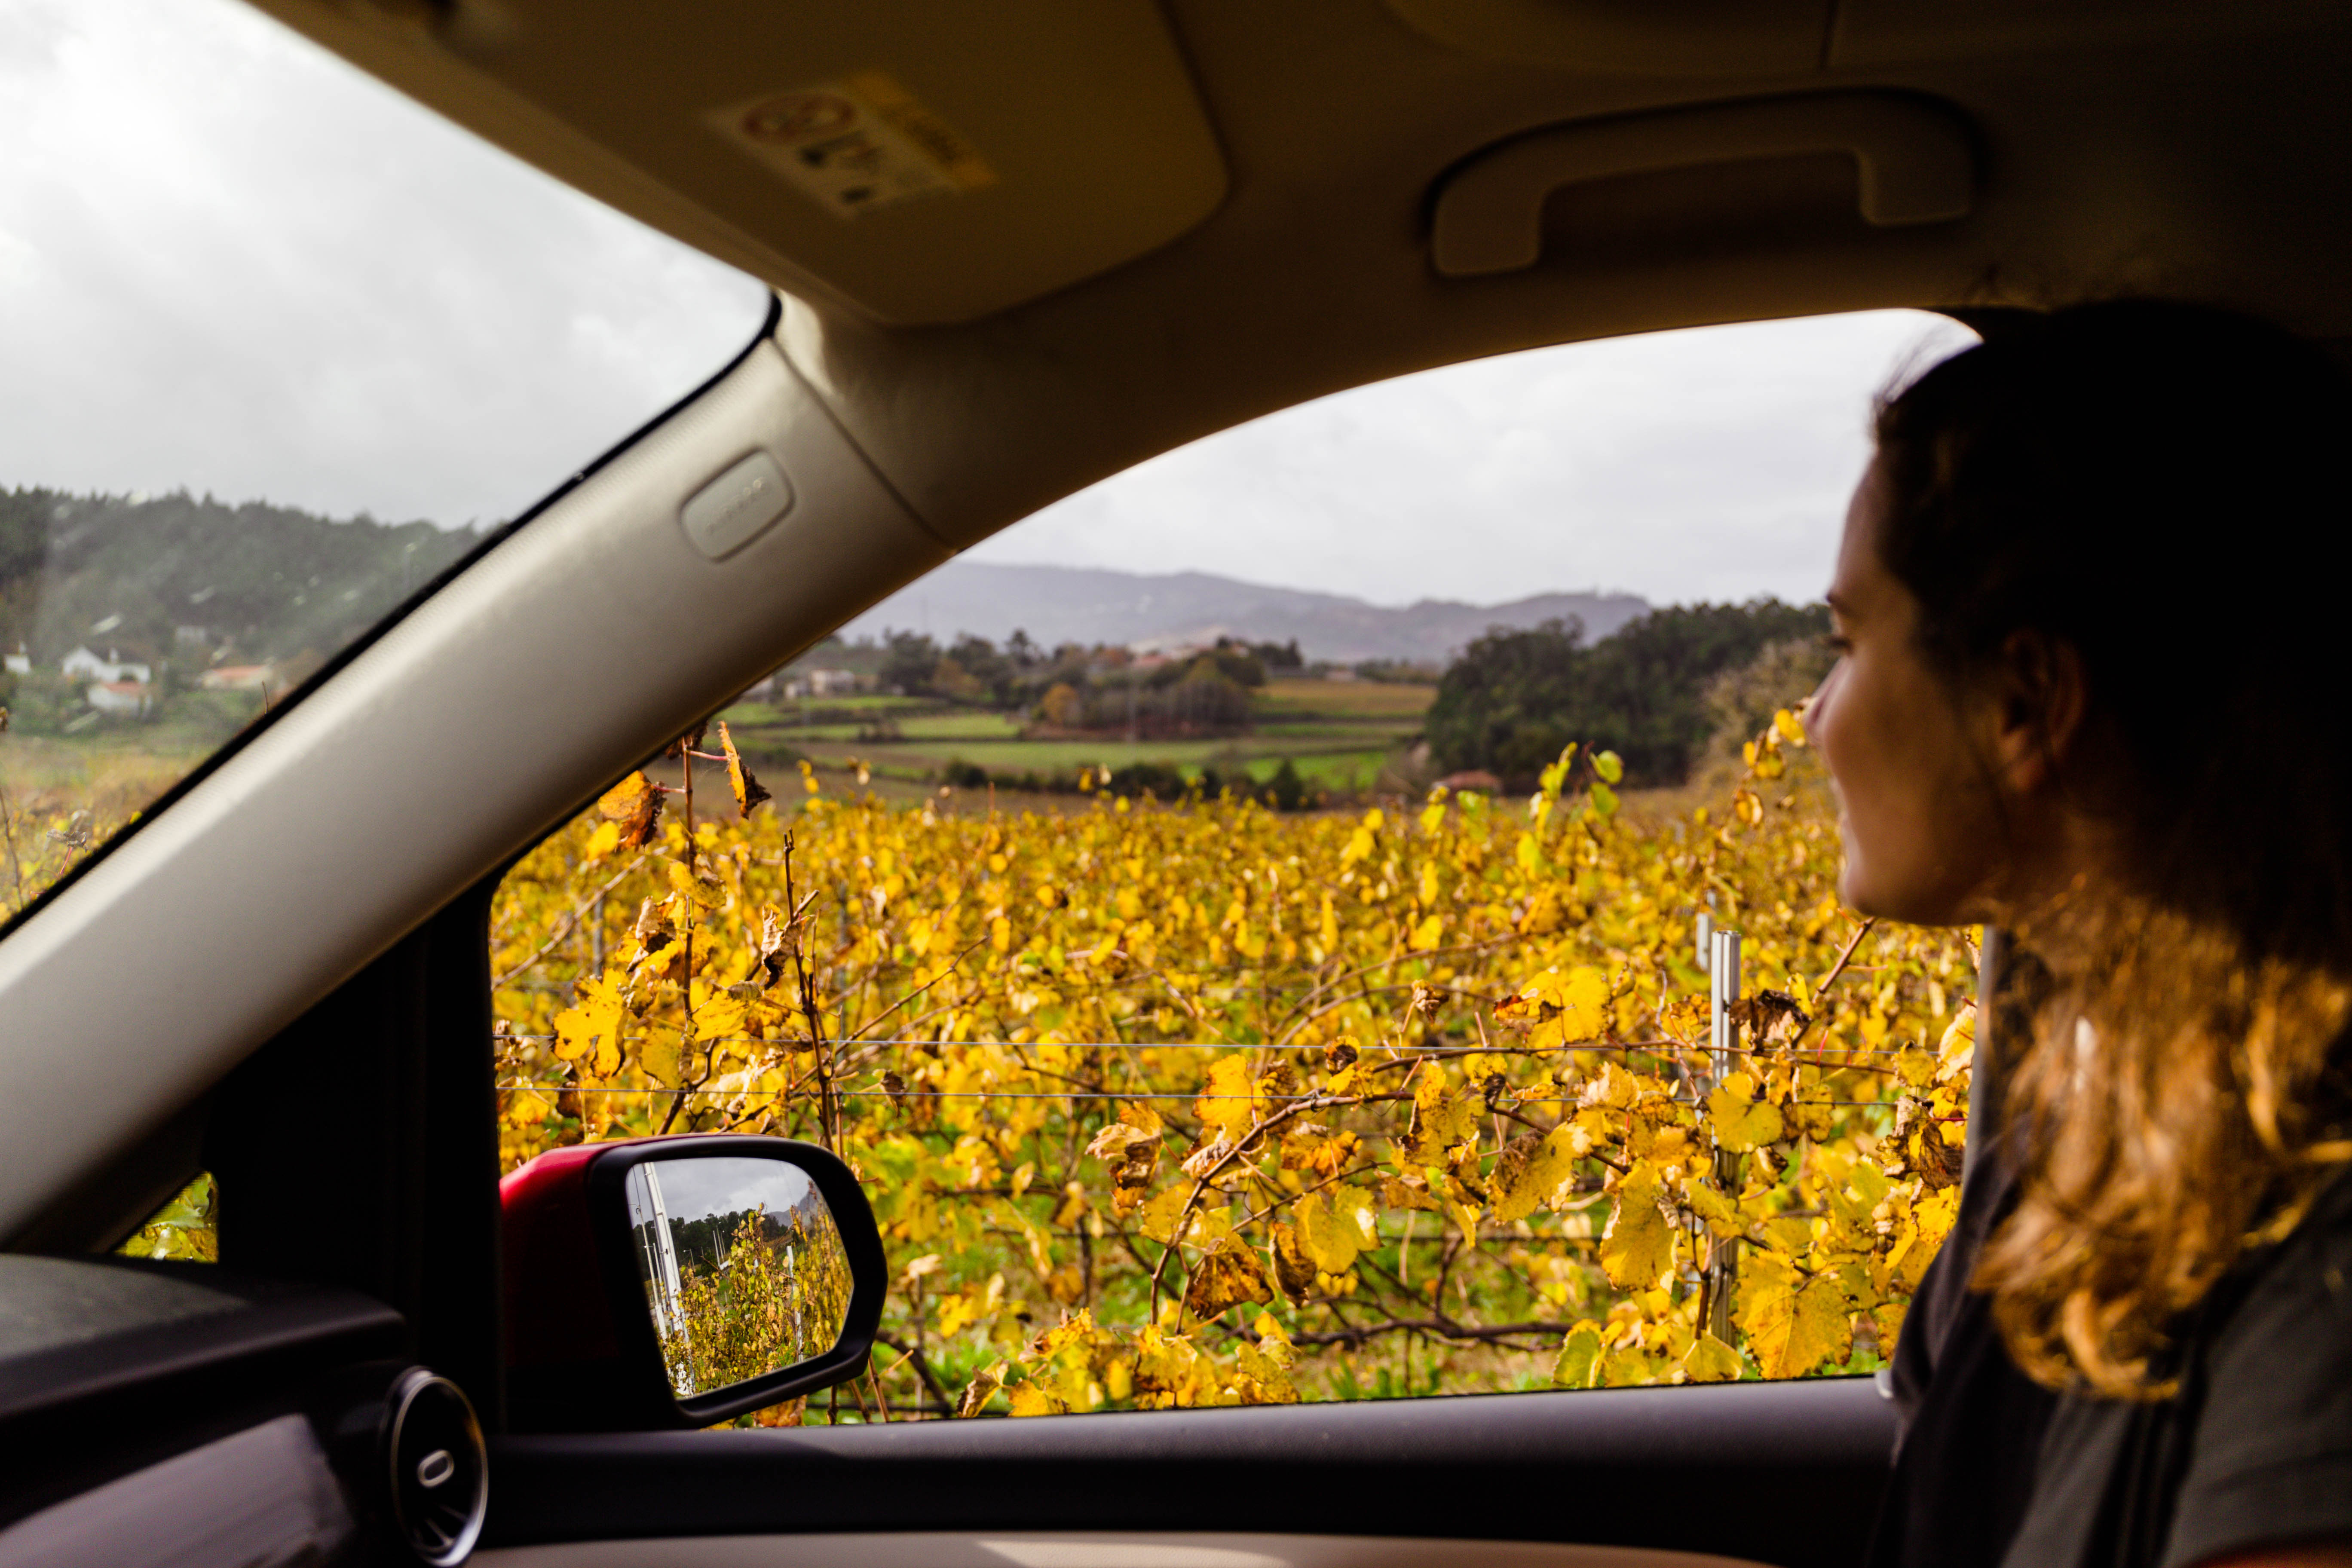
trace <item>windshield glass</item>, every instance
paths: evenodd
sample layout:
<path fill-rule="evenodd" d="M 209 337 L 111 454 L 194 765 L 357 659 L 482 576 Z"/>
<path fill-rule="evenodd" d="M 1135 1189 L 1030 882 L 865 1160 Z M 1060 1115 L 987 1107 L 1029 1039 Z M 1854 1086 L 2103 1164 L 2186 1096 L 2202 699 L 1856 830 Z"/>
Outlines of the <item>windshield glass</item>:
<path fill-rule="evenodd" d="M 0 407 L 0 920 L 20 910 L 319 669 L 533 503 L 720 368 L 758 330 L 770 303 L 765 286 L 623 217 L 460 131 L 255 12 L 224 0 L 11 0 L 0 19 L 0 319 L 8 322 Z"/>

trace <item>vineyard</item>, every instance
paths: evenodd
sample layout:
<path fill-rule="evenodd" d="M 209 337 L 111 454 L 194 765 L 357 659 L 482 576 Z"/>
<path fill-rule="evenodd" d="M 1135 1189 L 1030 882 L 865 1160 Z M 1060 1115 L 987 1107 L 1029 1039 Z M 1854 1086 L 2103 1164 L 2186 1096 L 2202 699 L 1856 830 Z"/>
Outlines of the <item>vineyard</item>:
<path fill-rule="evenodd" d="M 1817 769 L 1787 712 L 1747 749 L 1745 776 L 1710 808 L 1668 814 L 1620 805 L 1616 758 L 1569 750 L 1524 808 L 1468 792 L 1361 812 L 1279 816 L 1246 801 L 1113 801 L 1058 817 L 1005 814 L 968 791 L 903 807 L 827 789 L 803 766 L 789 809 L 767 799 L 724 727 L 672 746 L 665 784 L 638 773 L 523 859 L 499 889 L 493 935 L 503 1168 L 561 1144 L 668 1131 L 766 1132 L 821 1142 L 852 1162 L 876 1206 L 895 1274 L 873 1371 L 829 1395 L 744 1418 L 765 1423 L 1129 1409 L 1821 1374 L 1875 1368 L 1955 1211 L 1968 1087 L 1974 956 L 1966 934 L 1870 925 L 1836 902 L 1837 834 Z M 1711 1053 L 1699 918 L 1743 933 L 1746 987 L 1731 1051 Z"/>

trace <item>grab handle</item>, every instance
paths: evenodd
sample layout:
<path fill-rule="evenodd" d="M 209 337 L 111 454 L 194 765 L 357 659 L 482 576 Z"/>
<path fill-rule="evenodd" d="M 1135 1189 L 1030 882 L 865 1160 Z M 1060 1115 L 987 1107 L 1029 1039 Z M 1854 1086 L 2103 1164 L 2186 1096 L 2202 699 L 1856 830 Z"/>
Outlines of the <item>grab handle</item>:
<path fill-rule="evenodd" d="M 1540 219 L 1545 198 L 1556 189 L 1612 176 L 1823 153 L 1849 153 L 1858 164 L 1860 216 L 1874 226 L 1894 226 L 1954 220 L 1969 214 L 1974 198 L 1975 158 L 1967 132 L 1952 113 L 1922 100 L 1883 93 L 1839 93 L 1719 104 L 1557 126 L 1501 143 L 1455 170 L 1440 193 L 1434 210 L 1433 248 L 1435 269 L 1451 278 L 1512 272 L 1534 266 L 1541 251 Z"/>

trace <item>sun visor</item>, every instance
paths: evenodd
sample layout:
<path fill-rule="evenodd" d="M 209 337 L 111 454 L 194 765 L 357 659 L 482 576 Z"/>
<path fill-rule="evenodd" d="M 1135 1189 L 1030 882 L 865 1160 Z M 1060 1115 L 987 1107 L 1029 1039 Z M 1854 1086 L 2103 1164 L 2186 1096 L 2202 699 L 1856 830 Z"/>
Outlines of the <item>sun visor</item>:
<path fill-rule="evenodd" d="M 612 204 L 795 292 L 825 291 L 888 324 L 946 324 L 985 316 L 1115 268 L 1191 230 L 1220 205 L 1228 184 L 1223 158 L 1175 39 L 1153 0 L 1006 0 L 982 6 L 927 0 L 730 0 L 688 6 L 652 6 L 613 0 L 459 0 L 438 5 L 264 0 L 265 8 L 462 123 Z"/>

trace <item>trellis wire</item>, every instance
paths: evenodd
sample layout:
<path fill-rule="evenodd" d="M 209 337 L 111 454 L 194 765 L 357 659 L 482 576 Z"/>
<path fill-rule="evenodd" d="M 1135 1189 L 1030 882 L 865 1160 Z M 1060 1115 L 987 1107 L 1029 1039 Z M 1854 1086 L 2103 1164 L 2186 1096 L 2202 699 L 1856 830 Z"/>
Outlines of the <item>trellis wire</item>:
<path fill-rule="evenodd" d="M 837 1048 L 867 1046 L 997 1047 L 1017 1048 L 1230 1051 L 1275 1050 L 1322 1051 L 1325 1046 L 1267 1043 L 1108 1041 L 1024 1041 L 887 1037 L 852 1037 L 823 1042 Z M 1542 1047 L 1520 1046 L 1440 1046 L 1403 1047 L 1403 1054 L 1415 1056 L 1518 1055 L 1564 1054 L 1580 1051 L 1643 1053 L 1706 1050 L 1705 1046 L 1664 1038 L 1654 1042 L 1615 1043 L 1596 1041 Z M 751 1044 L 805 1047 L 806 1040 L 773 1039 L 756 1037 L 715 1037 L 691 1042 L 697 1046 Z M 492 1039 L 551 1044 L 561 1037 L 548 1033 L 493 1033 Z M 1833 1052 L 1841 1056 L 1886 1058 L 1904 1056 L 1904 1051 L 1864 1047 Z M 1769 1057 L 1773 1051 L 1745 1048 L 1735 1054 Z M 621 1037 L 621 1044 L 640 1043 L 656 1037 Z M 1828 1047 L 1814 1047 L 1814 1054 L 1823 1054 Z"/>
<path fill-rule="evenodd" d="M 952 1091 L 875 1089 L 834 1090 L 838 1098 L 1018 1100 L 1235 1100 L 1277 1103 L 1307 1103 L 1328 1100 L 1336 1109 L 1360 1102 L 1352 1097 L 1333 1098 L 1320 1095 L 1213 1094 L 1202 1091 Z M 683 1095 L 782 1099 L 788 1091 L 738 1089 L 613 1086 L 553 1082 L 520 1082 L 495 1086 L 501 1090 L 521 1089 L 607 1094 Z M 1894 1109 L 1894 1102 L 1882 1100 L 1811 1100 L 1796 1102 L 1801 1105 Z M 1696 1105 L 1698 1101 L 1668 1096 L 1670 1103 Z"/>

